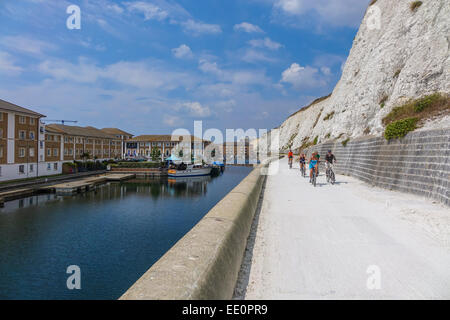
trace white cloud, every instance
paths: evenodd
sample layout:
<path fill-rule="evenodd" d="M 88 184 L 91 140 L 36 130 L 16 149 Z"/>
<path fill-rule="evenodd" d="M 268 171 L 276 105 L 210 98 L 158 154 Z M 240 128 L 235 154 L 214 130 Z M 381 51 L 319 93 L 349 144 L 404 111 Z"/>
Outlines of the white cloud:
<path fill-rule="evenodd" d="M 208 34 L 218 34 L 222 33 L 222 30 L 220 26 L 215 24 L 209 24 L 192 20 L 193 19 L 190 19 L 186 21 L 181 23 L 182 26 L 185 32 L 191 34 L 195 35 Z"/>
<path fill-rule="evenodd" d="M 224 70 L 220 69 L 216 62 L 211 62 L 205 59 L 201 59 L 199 63 L 199 68 L 201 71 L 215 75 L 222 81 L 228 82 L 238 87 L 240 86 L 255 85 L 262 85 L 266 86 L 270 84 L 270 79 L 266 76 L 265 71 L 260 69 L 256 70 Z"/>
<path fill-rule="evenodd" d="M 185 44 L 183 44 L 176 48 L 172 49 L 172 52 L 175 57 L 180 59 L 185 58 L 192 58 L 193 55 L 191 50 L 190 47 Z"/>
<path fill-rule="evenodd" d="M 211 111 L 208 106 L 204 106 L 198 102 L 184 102 L 186 103 L 181 103 L 177 105 L 176 110 L 178 111 L 185 112 L 189 115 L 194 117 L 198 117 L 202 118 L 207 117 L 211 115 Z"/>
<path fill-rule="evenodd" d="M 45 51 L 50 50 L 55 50 L 57 47 L 53 44 L 44 41 L 38 40 L 24 36 L 6 36 L 0 39 L 3 46 L 7 47 L 15 51 L 23 52 L 29 54 L 42 55 Z"/>
<path fill-rule="evenodd" d="M 323 66 L 323 67 L 320 68 L 321 72 L 325 75 L 327 75 L 325 76 L 331 75 L 331 69 L 328 67 Z"/>
<path fill-rule="evenodd" d="M 233 109 L 237 104 L 235 100 L 234 99 L 230 99 L 230 100 L 216 102 L 215 107 L 219 109 L 220 111 L 224 111 L 228 113 L 233 111 Z"/>
<path fill-rule="evenodd" d="M 199 69 L 205 73 L 209 73 L 214 74 L 218 76 L 222 76 L 223 75 L 223 71 L 219 68 L 216 62 L 211 62 L 205 59 L 201 59 L 199 62 Z"/>
<path fill-rule="evenodd" d="M 297 21 L 299 16 L 306 15 L 312 12 L 314 12 L 319 15 L 322 23 L 338 26 L 344 26 L 357 27 L 360 23 L 368 4 L 368 1 L 358 0 L 313 0 L 315 1 L 307 0 L 277 0 L 274 4 L 274 11 L 279 12 L 288 16 L 297 16 Z"/>
<path fill-rule="evenodd" d="M 326 81 L 321 76 L 318 69 L 309 66 L 303 67 L 296 63 L 294 63 L 282 73 L 282 78 L 280 82 L 284 83 L 288 83 L 292 85 L 295 89 L 299 89 L 316 88 L 326 86 Z"/>
<path fill-rule="evenodd" d="M 264 32 L 259 26 L 251 24 L 246 22 L 242 22 L 242 23 L 234 25 L 234 30 L 237 31 L 243 31 L 249 33 L 262 33 Z"/>
<path fill-rule="evenodd" d="M 183 120 L 182 119 L 178 117 L 173 115 L 174 114 L 169 115 L 165 114 L 163 117 L 163 123 L 169 126 L 170 127 L 177 127 L 182 125 L 183 124 Z"/>
<path fill-rule="evenodd" d="M 271 40 L 271 39 L 267 37 L 263 39 L 258 39 L 250 40 L 249 43 L 251 46 L 261 48 L 267 48 L 271 50 L 278 50 L 278 49 L 283 46 L 279 43 Z"/>
<path fill-rule="evenodd" d="M 141 61 L 136 62 L 122 61 L 103 67 L 99 67 L 94 63 L 84 58 L 80 58 L 78 63 L 74 64 L 60 59 L 54 59 L 46 60 L 40 64 L 38 68 L 40 72 L 61 81 L 71 81 L 80 83 L 91 84 L 101 79 L 113 81 L 117 83 L 142 89 L 155 89 L 168 91 L 176 88 L 182 86 L 189 89 L 197 80 L 194 76 L 179 72 L 164 69 L 149 62 Z"/>
<path fill-rule="evenodd" d="M 165 19 L 169 16 L 169 12 L 163 9 L 158 6 L 151 3 L 141 1 L 137 1 L 137 2 L 126 3 L 126 5 L 127 9 L 131 12 L 138 12 L 143 14 L 145 18 L 145 20 L 154 20 L 161 21 Z"/>
<path fill-rule="evenodd" d="M 0 51 L 0 72 L 9 75 L 19 75 L 24 70 L 19 66 L 15 65 L 14 60 L 14 59 L 10 54 L 6 52 Z"/>
<path fill-rule="evenodd" d="M 48 75 L 58 80 L 64 80 L 73 81 L 81 83 L 93 83 L 97 80 L 101 73 L 101 69 L 96 66 L 85 59 L 81 58 L 78 64 L 73 64 L 69 62 L 62 60 L 56 59 L 46 60 L 39 64 L 38 69 L 41 73 Z"/>
<path fill-rule="evenodd" d="M 269 57 L 262 52 L 251 49 L 247 50 L 246 50 L 245 54 L 242 56 L 242 60 L 250 63 L 261 62 L 271 62 L 269 63 L 275 62 L 278 60 L 270 57 Z"/>
<path fill-rule="evenodd" d="M 113 11 L 118 14 L 122 14 L 124 11 L 124 9 L 118 5 L 114 3 L 113 4 L 109 4 L 106 6 L 109 10 Z"/>

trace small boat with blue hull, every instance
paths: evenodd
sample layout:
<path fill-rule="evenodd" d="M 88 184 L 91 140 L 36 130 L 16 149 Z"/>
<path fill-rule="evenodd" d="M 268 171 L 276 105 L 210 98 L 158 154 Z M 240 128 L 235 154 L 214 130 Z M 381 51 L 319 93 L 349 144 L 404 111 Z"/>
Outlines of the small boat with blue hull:
<path fill-rule="evenodd" d="M 206 176 L 211 175 L 211 173 L 212 167 L 208 166 L 198 165 L 187 165 L 186 168 L 173 168 L 168 170 L 168 176 L 174 178 L 183 177 L 187 177 Z"/>

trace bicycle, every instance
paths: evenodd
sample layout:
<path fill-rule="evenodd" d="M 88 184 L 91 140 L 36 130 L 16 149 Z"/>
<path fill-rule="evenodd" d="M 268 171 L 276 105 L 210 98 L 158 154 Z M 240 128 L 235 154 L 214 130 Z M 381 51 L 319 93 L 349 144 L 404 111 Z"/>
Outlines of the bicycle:
<path fill-rule="evenodd" d="M 291 159 L 293 158 L 289 159 L 289 168 L 292 169 L 293 159 Z"/>
<path fill-rule="evenodd" d="M 335 175 L 333 170 L 331 166 L 330 166 L 326 169 L 326 173 L 327 183 L 332 183 L 330 184 L 334 185 L 336 180 L 335 179 Z"/>
<path fill-rule="evenodd" d="M 315 188 L 316 186 L 316 170 L 317 169 L 313 168 L 312 172 L 311 185 L 312 183 Z"/>
<path fill-rule="evenodd" d="M 306 171 L 305 164 L 300 164 L 300 168 L 302 176 L 302 177 L 306 177 Z"/>

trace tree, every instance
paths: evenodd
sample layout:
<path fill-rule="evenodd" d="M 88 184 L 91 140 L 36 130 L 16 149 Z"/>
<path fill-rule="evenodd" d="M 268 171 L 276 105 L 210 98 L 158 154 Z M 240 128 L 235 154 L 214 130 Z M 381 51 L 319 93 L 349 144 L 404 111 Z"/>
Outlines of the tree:
<path fill-rule="evenodd" d="M 153 148 L 151 151 L 151 157 L 153 161 L 156 161 L 160 159 L 161 157 L 161 151 L 159 149 Z"/>

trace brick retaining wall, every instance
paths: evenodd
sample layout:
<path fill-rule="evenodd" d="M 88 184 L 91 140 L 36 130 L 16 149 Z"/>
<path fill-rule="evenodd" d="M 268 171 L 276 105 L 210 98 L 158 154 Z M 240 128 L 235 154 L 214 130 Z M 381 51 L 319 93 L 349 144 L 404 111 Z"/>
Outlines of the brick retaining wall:
<path fill-rule="evenodd" d="M 381 137 L 364 138 L 351 141 L 344 147 L 341 142 L 323 143 L 305 150 L 309 155 L 314 151 L 318 151 L 324 160 L 327 150 L 331 149 L 337 158 L 336 173 L 353 176 L 375 186 L 416 194 L 438 200 L 450 206 L 450 193 L 449 189 L 450 171 L 450 127 L 449 129 L 414 132 L 409 134 L 405 138 L 388 141 Z"/>

